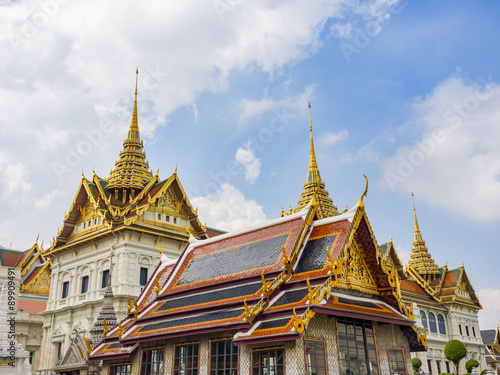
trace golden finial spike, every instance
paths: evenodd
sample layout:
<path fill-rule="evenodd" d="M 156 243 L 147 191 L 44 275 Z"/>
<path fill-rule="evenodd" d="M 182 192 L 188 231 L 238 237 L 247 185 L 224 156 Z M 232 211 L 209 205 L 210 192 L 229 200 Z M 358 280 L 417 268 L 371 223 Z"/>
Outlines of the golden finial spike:
<path fill-rule="evenodd" d="M 311 105 L 309 102 L 309 109 L 310 129 L 310 164 L 309 168 L 311 173 L 311 169 L 318 169 L 315 153 L 313 140 L 312 127 Z"/>
<path fill-rule="evenodd" d="M 418 240 L 421 240 L 421 234 L 418 223 L 417 218 L 415 206 L 414 197 L 413 191 L 412 193 L 413 207 L 414 211 L 415 229 L 415 239 L 416 241 L 418 236 Z"/>
<path fill-rule="evenodd" d="M 140 140 L 139 135 L 138 120 L 137 109 L 137 94 L 138 72 L 138 68 L 136 71 L 135 98 L 134 99 L 134 104 L 132 118 L 129 134 L 129 140 L 134 140 L 138 141 Z"/>
<path fill-rule="evenodd" d="M 161 247 L 161 240 L 160 238 L 159 245 L 159 251 L 161 256 L 165 255 L 164 254 Z"/>
<path fill-rule="evenodd" d="M 363 175 L 366 180 L 366 184 L 365 189 L 359 200 L 358 204 L 358 208 L 359 207 L 364 209 L 364 206 L 363 197 L 367 196 L 368 186 L 368 179 L 366 175 L 364 173 Z"/>

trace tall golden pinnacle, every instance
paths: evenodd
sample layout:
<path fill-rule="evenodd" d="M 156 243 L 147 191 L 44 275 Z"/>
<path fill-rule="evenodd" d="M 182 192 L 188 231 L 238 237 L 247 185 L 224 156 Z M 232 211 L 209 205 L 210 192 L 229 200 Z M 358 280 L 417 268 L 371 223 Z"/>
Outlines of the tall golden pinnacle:
<path fill-rule="evenodd" d="M 332 199 L 329 196 L 328 192 L 325 188 L 325 184 L 321 179 L 320 172 L 317 163 L 314 146 L 312 127 L 311 105 L 309 102 L 310 142 L 310 160 L 308 173 L 306 181 L 304 184 L 304 190 L 303 190 L 297 206 L 294 211 L 296 212 L 302 209 L 315 197 L 317 204 L 317 212 L 321 218 L 334 216 L 338 214 L 337 207 L 333 205 Z"/>
<path fill-rule="evenodd" d="M 140 193 L 144 187 L 153 177 L 150 171 L 141 139 L 139 130 L 138 121 L 137 105 L 138 69 L 136 69 L 135 95 L 131 123 L 127 138 L 123 141 L 123 149 L 120 153 L 119 160 L 115 163 L 115 167 L 110 174 L 107 187 L 108 191 L 113 191 L 113 196 L 123 204 L 127 203 Z"/>
<path fill-rule="evenodd" d="M 418 273 L 425 278 L 428 279 L 440 273 L 439 269 L 437 265 L 429 253 L 421 234 L 418 223 L 415 206 L 413 192 L 412 195 L 414 212 L 415 228 L 414 238 L 411 256 L 409 262 L 409 266 L 411 267 Z"/>

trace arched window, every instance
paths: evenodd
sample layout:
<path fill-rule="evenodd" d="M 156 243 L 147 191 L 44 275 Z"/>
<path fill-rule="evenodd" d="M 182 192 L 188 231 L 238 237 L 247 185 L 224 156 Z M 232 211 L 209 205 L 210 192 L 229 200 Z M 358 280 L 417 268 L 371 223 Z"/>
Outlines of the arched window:
<path fill-rule="evenodd" d="M 422 323 L 423 326 L 428 329 L 427 318 L 426 313 L 422 310 L 420 310 L 420 312 Z"/>
<path fill-rule="evenodd" d="M 436 318 L 434 314 L 435 313 L 430 312 L 429 315 L 429 328 L 430 332 L 437 333 Z"/>
<path fill-rule="evenodd" d="M 446 334 L 446 330 L 444 318 L 441 314 L 438 314 L 438 321 L 439 333 L 442 334 Z"/>

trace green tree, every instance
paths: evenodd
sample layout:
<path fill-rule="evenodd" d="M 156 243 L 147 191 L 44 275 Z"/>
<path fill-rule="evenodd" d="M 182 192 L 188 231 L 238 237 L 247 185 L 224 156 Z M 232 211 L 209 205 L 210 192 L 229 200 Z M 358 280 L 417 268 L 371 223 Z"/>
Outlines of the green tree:
<path fill-rule="evenodd" d="M 465 367 L 468 373 L 472 373 L 472 369 L 479 366 L 479 362 L 477 360 L 473 359 L 466 361 Z"/>
<path fill-rule="evenodd" d="M 417 372 L 418 373 L 422 365 L 422 361 L 418 358 L 412 358 L 412 364 L 413 370 Z"/>
<path fill-rule="evenodd" d="M 447 359 L 454 363 L 456 370 L 456 374 L 458 375 L 459 368 L 459 364 L 462 359 L 466 357 L 467 353 L 466 348 L 462 342 L 458 340 L 450 340 L 445 346 L 444 350 L 444 354 Z"/>

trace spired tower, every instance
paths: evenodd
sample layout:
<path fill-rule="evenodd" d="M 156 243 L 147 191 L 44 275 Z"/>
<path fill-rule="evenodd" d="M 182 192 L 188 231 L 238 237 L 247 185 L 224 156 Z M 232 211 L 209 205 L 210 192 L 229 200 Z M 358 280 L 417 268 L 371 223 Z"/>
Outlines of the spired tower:
<path fill-rule="evenodd" d="M 320 172 L 317 163 L 315 154 L 312 129 L 311 108 L 311 104 L 309 103 L 310 135 L 310 159 L 308 173 L 301 196 L 299 200 L 298 205 L 295 209 L 290 209 L 290 213 L 297 212 L 303 209 L 312 199 L 315 196 L 317 204 L 317 211 L 321 219 L 322 218 L 334 216 L 339 214 L 337 207 L 333 203 L 332 199 L 329 197 L 329 193 L 325 188 L 325 184 L 321 179 Z M 285 216 L 286 212 L 282 209 L 280 217 Z"/>
<path fill-rule="evenodd" d="M 90 338 L 90 332 L 100 312 L 102 313 L 95 326 L 101 331 L 104 325 L 103 320 L 107 315 L 106 323 L 110 330 L 116 322 L 112 317 L 111 306 L 116 310 L 116 319 L 121 320 L 127 315 L 128 297 L 132 300 L 137 297 L 160 259 L 161 255 L 174 259 L 180 255 L 191 235 L 199 239 L 208 238 L 206 226 L 202 225 L 184 190 L 177 174 L 177 169 L 166 179 L 161 180 L 157 172 L 154 176 L 149 167 L 139 129 L 137 109 L 137 70 L 132 118 L 128 133 L 117 161 L 108 178 L 102 178 L 93 173 L 92 179 L 88 180 L 83 176 L 71 206 L 64 218 L 63 226 L 58 232 L 45 256 L 52 262 L 52 275 L 47 310 L 42 313 L 43 323 L 42 359 L 37 374 L 42 375 L 72 371 L 79 372 L 86 361 L 86 351 L 81 348 L 85 338 Z"/>
<path fill-rule="evenodd" d="M 414 238 L 412 250 L 408 266 L 414 271 L 421 276 L 424 280 L 428 282 L 432 282 L 435 277 L 440 274 L 439 268 L 435 262 L 432 258 L 426 246 L 421 234 L 418 223 L 417 218 L 415 207 L 415 203 L 413 202 L 415 226 L 414 234 Z"/>

